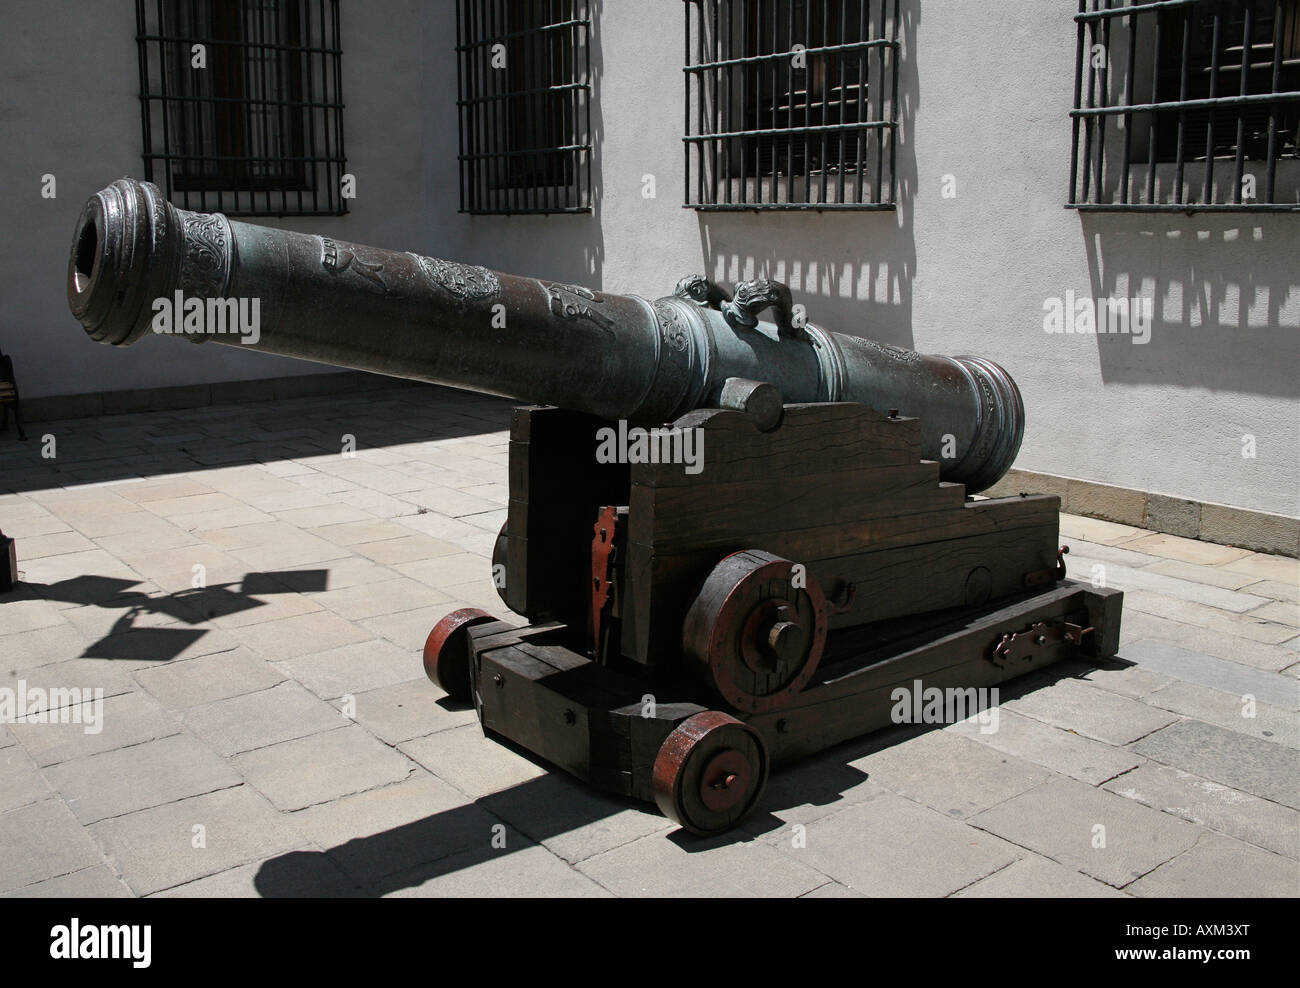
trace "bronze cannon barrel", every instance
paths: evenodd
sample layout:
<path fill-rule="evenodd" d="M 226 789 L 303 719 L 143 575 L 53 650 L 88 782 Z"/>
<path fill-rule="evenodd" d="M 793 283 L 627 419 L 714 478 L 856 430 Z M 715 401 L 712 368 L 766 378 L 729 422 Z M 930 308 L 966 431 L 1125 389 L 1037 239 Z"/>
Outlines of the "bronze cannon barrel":
<path fill-rule="evenodd" d="M 941 463 L 943 478 L 980 491 L 1003 477 L 1019 449 L 1024 423 L 1023 404 L 1013 380 L 1001 367 L 983 358 L 924 355 L 792 319 L 787 290 L 772 282 L 743 283 L 733 299 L 700 279 L 657 301 L 491 271 L 483 267 L 234 221 L 219 213 L 198 213 L 175 208 L 150 184 L 122 178 L 89 199 L 79 219 L 68 267 L 69 306 L 93 340 L 121 347 L 147 334 L 169 332 L 196 342 L 213 342 L 649 424 L 666 422 L 695 408 L 718 406 L 729 378 L 774 384 L 786 402 L 856 401 L 921 419 L 923 455 Z M 758 313 L 774 306 L 773 319 L 758 319 Z"/>

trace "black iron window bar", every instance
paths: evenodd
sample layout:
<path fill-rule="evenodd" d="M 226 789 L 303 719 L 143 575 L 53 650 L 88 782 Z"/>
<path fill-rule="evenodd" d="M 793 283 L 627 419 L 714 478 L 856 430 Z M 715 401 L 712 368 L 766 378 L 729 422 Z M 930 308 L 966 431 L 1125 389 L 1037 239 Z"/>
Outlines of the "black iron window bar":
<path fill-rule="evenodd" d="M 339 215 L 346 212 L 338 3 L 330 0 L 137 0 L 136 7 L 145 177 L 161 185 L 169 199 L 183 208 L 239 215 Z"/>
<path fill-rule="evenodd" d="M 685 207 L 701 210 L 864 210 L 895 209 L 895 170 L 897 126 L 898 0 L 685 0 Z"/>
<path fill-rule="evenodd" d="M 589 0 L 457 0 L 458 105 L 460 186 L 460 211 L 475 214 L 586 213 L 592 210 L 592 154 Z"/>
<path fill-rule="evenodd" d="M 1162 0 L 1158 2 L 1079 0 L 1077 34 L 1069 208 L 1101 211 L 1300 211 L 1300 0 Z M 1256 186 L 1253 199 L 1244 194 L 1248 180 Z"/>

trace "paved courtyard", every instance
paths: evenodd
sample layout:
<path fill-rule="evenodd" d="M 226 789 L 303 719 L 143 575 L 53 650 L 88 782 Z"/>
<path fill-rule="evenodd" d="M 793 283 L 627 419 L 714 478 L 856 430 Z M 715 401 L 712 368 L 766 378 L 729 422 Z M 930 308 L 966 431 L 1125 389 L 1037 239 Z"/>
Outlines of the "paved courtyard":
<path fill-rule="evenodd" d="M 1300 562 L 1063 515 L 1071 574 L 1126 590 L 1121 659 L 1101 665 L 1063 665 L 1004 687 L 994 733 L 973 720 L 940 729 L 897 728 L 838 747 L 772 778 L 760 809 L 740 833 L 704 841 L 688 838 L 651 808 L 597 796 L 578 783 L 482 737 L 472 710 L 450 704 L 422 675 L 419 652 L 429 628 L 447 611 L 472 604 L 508 617 L 490 581 L 490 551 L 507 509 L 508 403 L 437 389 L 398 386 L 375 391 L 29 425 L 29 443 L 0 432 L 0 528 L 17 539 L 23 586 L 0 598 L 0 682 L 14 703 L 34 688 L 103 688 L 102 723 L 0 724 L 0 892 L 19 896 L 444 895 L 1081 896 L 1300 895 L 1300 602 Z"/>

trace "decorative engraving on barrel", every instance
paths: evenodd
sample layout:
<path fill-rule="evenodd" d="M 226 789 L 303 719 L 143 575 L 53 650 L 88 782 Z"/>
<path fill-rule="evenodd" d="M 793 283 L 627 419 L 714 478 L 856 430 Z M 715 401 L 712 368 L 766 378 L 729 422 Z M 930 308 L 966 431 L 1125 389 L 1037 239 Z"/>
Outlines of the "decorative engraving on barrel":
<path fill-rule="evenodd" d="M 442 259 L 411 254 L 428 281 L 435 287 L 462 301 L 476 301 L 494 296 L 500 291 L 500 283 L 495 273 L 486 268 L 453 262 Z"/>
<path fill-rule="evenodd" d="M 916 351 L 867 339 L 861 339 L 861 343 L 883 354 L 907 364 L 920 363 L 922 355 Z"/>
<path fill-rule="evenodd" d="M 664 343 L 673 350 L 680 353 L 686 350 L 689 344 L 689 338 L 688 331 L 680 314 L 676 308 L 665 300 L 661 299 L 654 302 L 653 306 Z"/>
<path fill-rule="evenodd" d="M 380 293 L 387 293 L 388 287 L 381 273 L 384 269 L 383 265 L 362 261 L 350 247 L 340 245 L 330 238 L 321 237 L 322 251 L 322 266 L 332 274 L 339 274 L 350 269 L 356 272 L 377 288 Z"/>
<path fill-rule="evenodd" d="M 582 286 L 543 282 L 538 282 L 548 294 L 550 311 L 557 317 L 568 320 L 584 320 L 590 322 L 611 338 L 616 336 L 615 323 L 594 307 L 604 304 L 604 297 Z"/>
<path fill-rule="evenodd" d="M 181 281 L 194 296 L 223 296 L 229 271 L 231 243 L 225 218 L 220 214 L 206 214 L 181 211 L 183 223 L 184 247 L 182 258 Z"/>

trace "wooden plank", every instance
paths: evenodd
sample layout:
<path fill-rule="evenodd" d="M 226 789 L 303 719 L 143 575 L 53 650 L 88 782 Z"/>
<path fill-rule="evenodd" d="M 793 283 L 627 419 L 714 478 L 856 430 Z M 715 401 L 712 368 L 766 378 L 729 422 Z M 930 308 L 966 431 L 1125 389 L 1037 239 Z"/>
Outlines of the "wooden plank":
<path fill-rule="evenodd" d="M 1023 590 L 1026 574 L 1055 567 L 1057 526 L 1053 525 L 980 535 L 808 562 L 808 571 L 818 579 L 826 593 L 837 595 L 843 585 L 854 584 L 854 593 L 850 609 L 831 618 L 831 629 L 872 622 L 903 615 L 981 603 L 970 582 L 985 582 L 975 574 L 978 569 L 986 572 L 988 595 L 984 600 L 995 600 Z"/>
<path fill-rule="evenodd" d="M 957 509 L 951 508 L 804 528 L 784 528 L 763 533 L 763 545 L 757 545 L 742 535 L 697 539 L 690 548 L 700 551 L 710 551 L 720 556 L 747 548 L 762 548 L 786 558 L 821 558 L 989 533 L 1036 527 L 1059 521 L 1060 499 L 1054 495 L 1032 495 L 1024 498 L 1016 497 L 967 502 Z M 645 540 L 631 539 L 651 549 L 658 549 Z"/>
<path fill-rule="evenodd" d="M 907 465 L 832 472 L 788 473 L 778 470 L 766 478 L 726 482 L 709 481 L 691 486 L 653 487 L 634 483 L 631 492 L 631 539 L 665 552 L 733 538 L 755 538 L 768 533 L 861 523 L 866 519 L 961 509 L 965 500 L 964 486 L 939 483 L 940 464 L 924 461 Z"/>
<path fill-rule="evenodd" d="M 745 414 L 730 410 L 702 409 L 687 413 L 672 424 L 678 428 L 704 428 L 703 474 L 686 475 L 681 464 L 633 464 L 632 481 L 647 486 L 694 486 L 700 476 L 707 475 L 711 483 L 779 477 L 786 468 L 805 469 L 812 466 L 827 472 L 893 465 L 913 465 L 921 458 L 919 420 L 911 418 L 891 419 L 860 403 L 786 404 L 782 425 L 772 433 L 760 433 Z"/>

